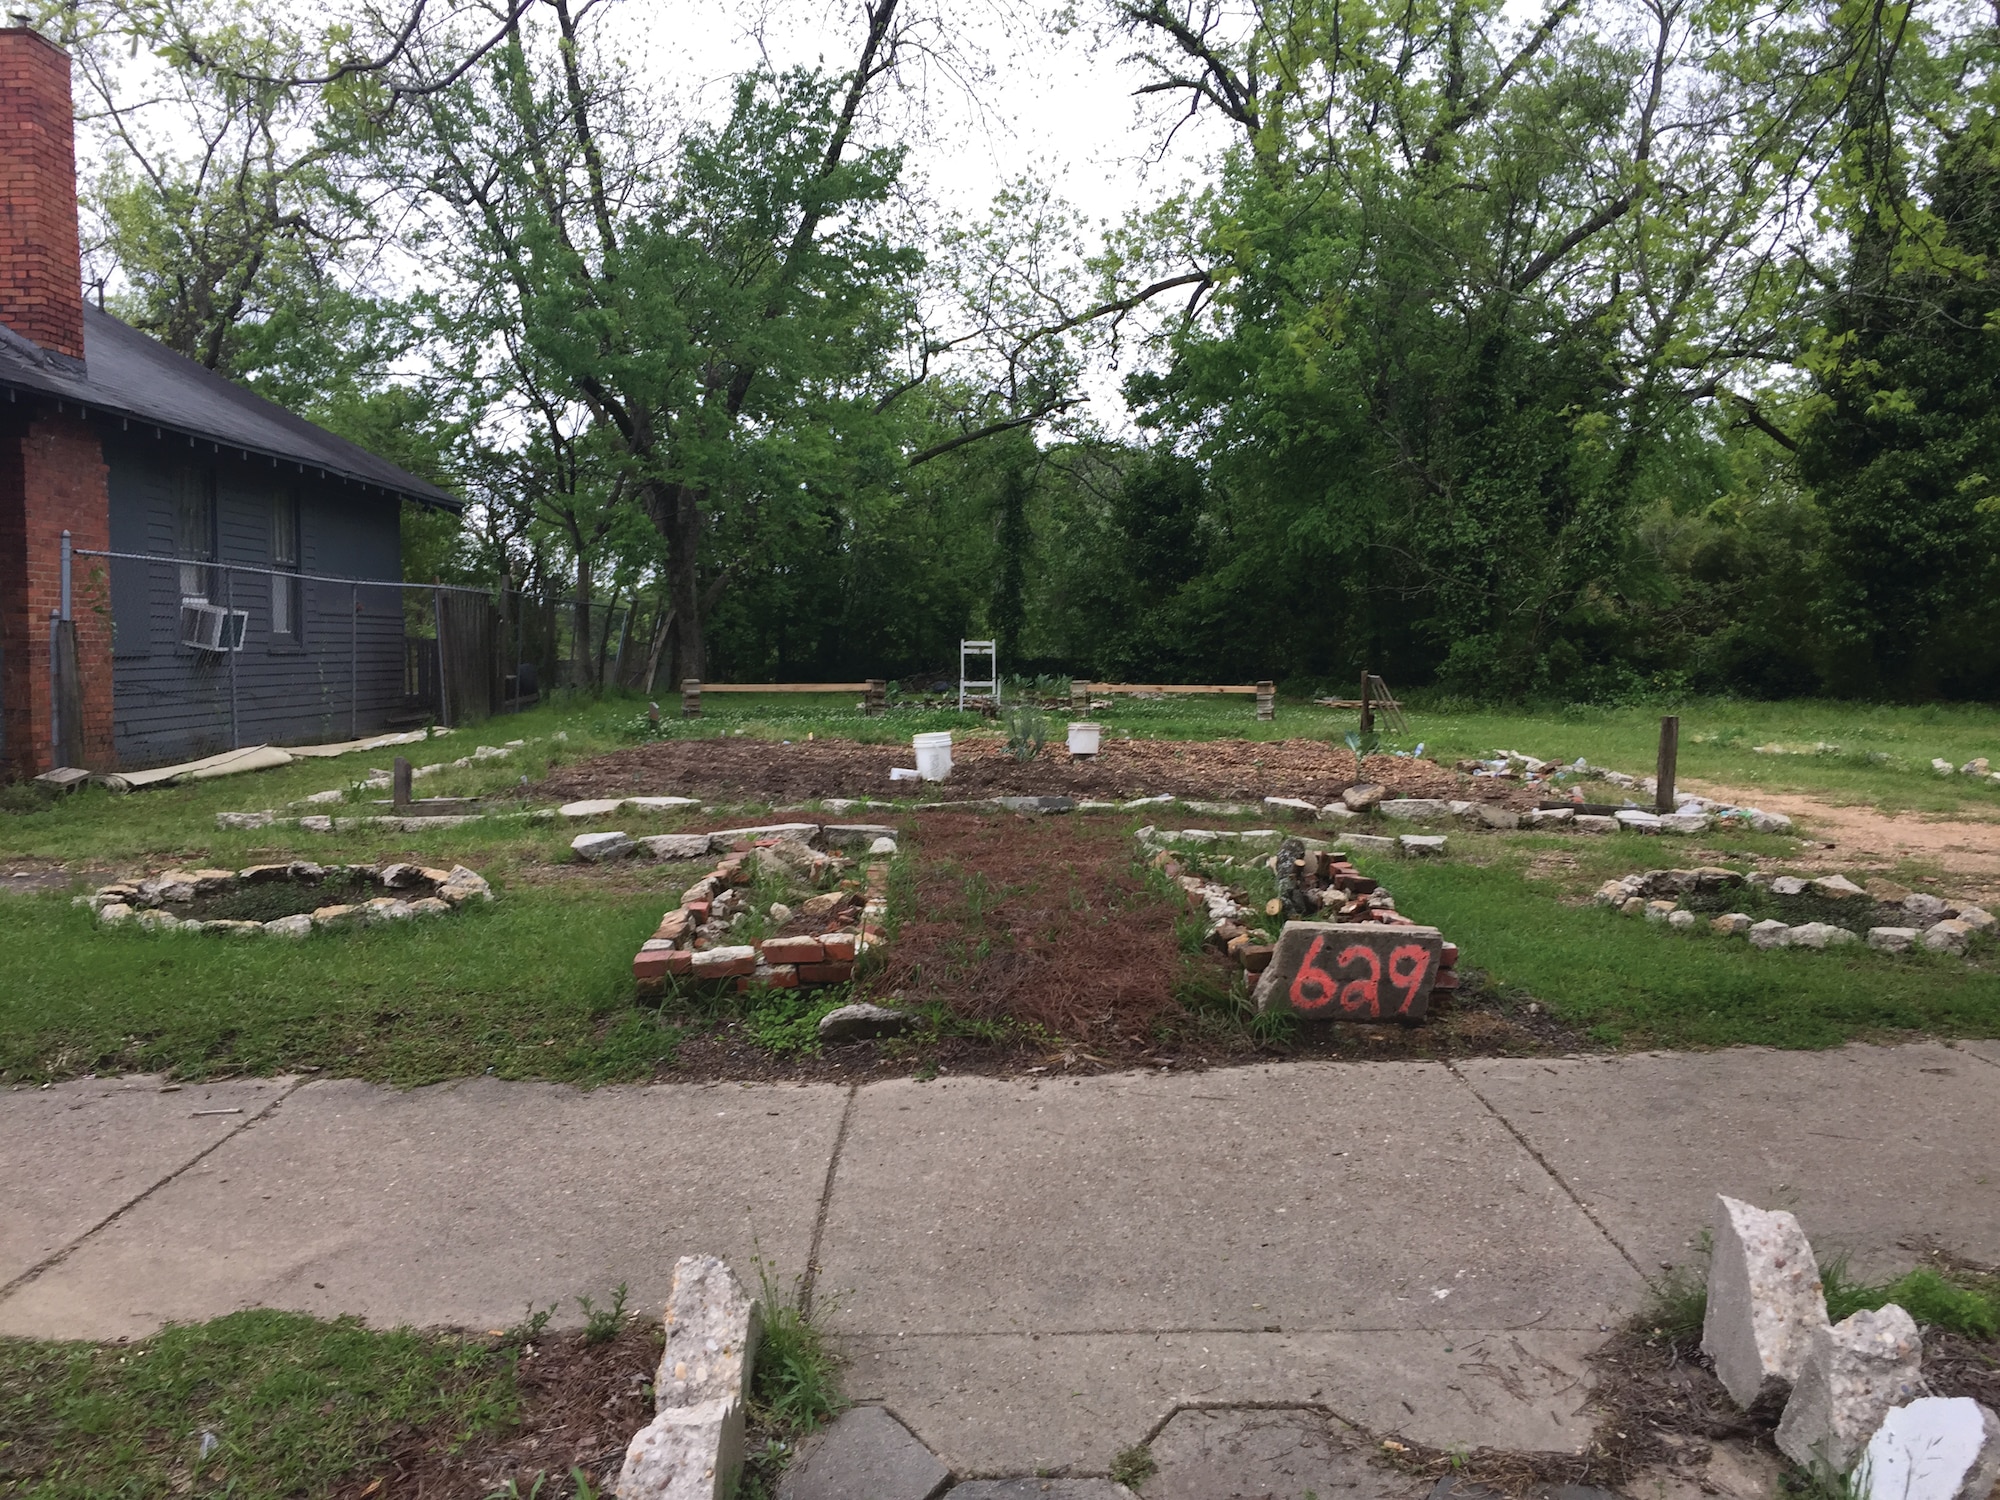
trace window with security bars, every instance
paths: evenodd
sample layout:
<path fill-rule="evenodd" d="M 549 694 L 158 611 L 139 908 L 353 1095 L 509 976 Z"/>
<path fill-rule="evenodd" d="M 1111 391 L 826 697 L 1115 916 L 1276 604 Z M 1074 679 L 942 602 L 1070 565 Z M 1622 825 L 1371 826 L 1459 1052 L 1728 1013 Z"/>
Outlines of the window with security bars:
<path fill-rule="evenodd" d="M 272 496 L 271 529 L 271 553 L 273 573 L 271 580 L 272 629 L 275 636 L 294 641 L 298 638 L 301 607 L 301 584 L 297 577 L 301 564 L 298 504 L 294 493 L 282 490 Z"/>
<path fill-rule="evenodd" d="M 208 603 L 213 589 L 211 565 L 216 557 L 215 505 L 212 475 L 191 465 L 179 467 L 174 476 L 175 524 L 175 555 L 182 560 L 177 572 L 182 603 Z"/>

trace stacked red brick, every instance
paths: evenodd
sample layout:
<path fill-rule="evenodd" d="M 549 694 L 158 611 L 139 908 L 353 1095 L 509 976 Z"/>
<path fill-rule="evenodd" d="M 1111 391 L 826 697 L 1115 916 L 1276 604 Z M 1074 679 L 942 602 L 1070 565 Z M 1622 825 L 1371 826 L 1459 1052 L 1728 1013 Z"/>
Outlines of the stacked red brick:
<path fill-rule="evenodd" d="M 777 840 L 761 839 L 733 850 L 706 876 L 683 893 L 681 904 L 665 914 L 654 936 L 642 945 L 633 962 L 634 976 L 641 994 L 661 991 L 670 976 L 699 980 L 734 980 L 740 991 L 759 986 L 788 989 L 808 985 L 839 983 L 850 979 L 861 955 L 884 944 L 889 863 L 881 860 L 867 867 L 859 905 L 832 914 L 828 930 L 818 934 L 773 937 L 751 944 L 718 946 L 697 934 L 723 890 L 751 883 L 750 854 L 758 847 L 773 847 Z"/>

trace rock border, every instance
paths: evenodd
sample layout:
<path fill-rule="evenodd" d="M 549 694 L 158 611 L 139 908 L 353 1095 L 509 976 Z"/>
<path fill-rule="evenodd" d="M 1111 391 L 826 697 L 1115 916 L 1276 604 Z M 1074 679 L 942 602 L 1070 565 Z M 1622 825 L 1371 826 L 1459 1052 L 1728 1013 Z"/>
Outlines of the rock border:
<path fill-rule="evenodd" d="M 1819 921 L 1792 925 L 1771 918 L 1760 922 L 1743 913 L 1725 913 L 1708 919 L 1708 929 L 1723 936 L 1743 936 L 1759 950 L 1793 947 L 1821 950 L 1862 941 L 1878 951 L 1903 952 L 1919 946 L 1933 952 L 1964 954 L 1974 936 L 1992 929 L 2000 919 L 1974 905 L 1958 906 L 1926 893 L 1911 893 L 1900 904 L 1919 924 L 1906 927 L 1872 926 L 1865 931 Z M 1594 895 L 1594 903 L 1686 931 L 1702 925 L 1699 914 L 1679 908 L 1679 895 L 1745 886 L 1768 888 L 1778 895 L 1816 894 L 1833 899 L 1861 899 L 1867 892 L 1841 875 L 1818 877 L 1776 875 L 1760 871 L 1746 875 L 1720 866 L 1694 869 L 1653 870 L 1605 882 Z"/>
<path fill-rule="evenodd" d="M 243 869 L 169 870 L 138 881 L 112 882 L 75 901 L 92 909 L 101 925 L 113 926 L 131 922 L 150 930 L 302 938 L 315 929 L 374 924 L 447 914 L 471 901 L 492 901 L 492 889 L 485 879 L 462 864 L 443 870 L 403 862 L 384 865 L 321 865 L 307 860 L 251 866 Z M 249 884 L 267 884 L 281 881 L 312 885 L 339 876 L 358 879 L 401 894 L 376 897 L 364 903 L 331 904 L 313 911 L 262 922 L 221 919 L 205 921 L 177 916 L 169 908 Z"/>

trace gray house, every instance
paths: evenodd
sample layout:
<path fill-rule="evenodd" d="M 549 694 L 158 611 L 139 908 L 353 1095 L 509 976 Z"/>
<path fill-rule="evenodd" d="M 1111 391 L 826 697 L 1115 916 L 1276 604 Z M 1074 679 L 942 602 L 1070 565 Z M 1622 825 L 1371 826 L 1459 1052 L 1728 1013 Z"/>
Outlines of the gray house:
<path fill-rule="evenodd" d="M 0 759 L 17 775 L 63 763 L 129 768 L 177 761 L 241 745 L 345 738 L 385 728 L 407 705 L 399 520 L 404 501 L 457 511 L 451 495 L 201 367 L 83 301 L 79 267 L 68 58 L 31 29 L 0 29 L 0 180 L 35 184 L 0 223 Z M 64 533 L 74 557 L 64 570 Z"/>

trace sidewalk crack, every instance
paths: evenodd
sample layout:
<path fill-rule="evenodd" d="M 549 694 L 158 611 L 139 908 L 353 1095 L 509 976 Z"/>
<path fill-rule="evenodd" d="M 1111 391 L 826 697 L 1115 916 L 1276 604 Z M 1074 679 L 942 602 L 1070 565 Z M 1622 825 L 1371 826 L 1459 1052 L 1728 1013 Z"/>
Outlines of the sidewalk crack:
<path fill-rule="evenodd" d="M 813 1228 L 806 1267 L 800 1284 L 799 1309 L 803 1317 L 810 1319 L 820 1266 L 821 1247 L 830 1211 L 837 1171 L 856 1106 L 860 1084 L 850 1084 L 826 1170 Z"/>
<path fill-rule="evenodd" d="M 1512 1122 L 1488 1100 L 1451 1059 L 1443 1059 L 1444 1065 L 1474 1096 L 1557 1185 L 1589 1222 L 1644 1282 L 1651 1282 L 1632 1254 L 1616 1238 L 1572 1186 Z"/>
<path fill-rule="evenodd" d="M 17 1276 L 0 1286 L 0 1302 L 64 1261 L 91 1239 L 256 1123 L 266 1118 L 310 1079 L 301 1074 L 253 1114 L 248 1115 L 212 1143 L 120 1206 L 81 1234 Z"/>

